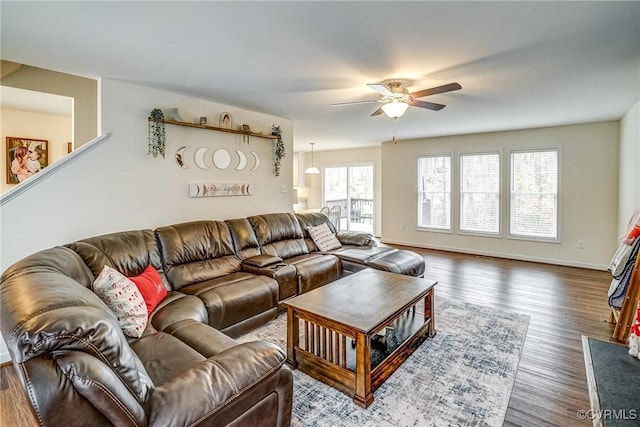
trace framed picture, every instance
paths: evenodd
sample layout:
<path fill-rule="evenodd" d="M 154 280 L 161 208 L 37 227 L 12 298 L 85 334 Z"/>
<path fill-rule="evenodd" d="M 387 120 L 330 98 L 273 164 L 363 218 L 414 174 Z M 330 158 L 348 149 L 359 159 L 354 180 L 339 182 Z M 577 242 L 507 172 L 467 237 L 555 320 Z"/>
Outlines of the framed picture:
<path fill-rule="evenodd" d="M 48 140 L 35 139 L 15 137 L 6 137 L 7 163 L 7 184 L 17 184 L 25 180 L 29 177 L 39 172 L 48 165 Z"/>

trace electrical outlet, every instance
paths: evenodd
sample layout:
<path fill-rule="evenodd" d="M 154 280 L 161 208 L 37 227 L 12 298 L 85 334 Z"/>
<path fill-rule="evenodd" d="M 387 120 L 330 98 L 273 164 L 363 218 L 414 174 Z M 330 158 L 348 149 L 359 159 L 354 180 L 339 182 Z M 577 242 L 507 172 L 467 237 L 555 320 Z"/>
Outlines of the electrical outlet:
<path fill-rule="evenodd" d="M 577 248 L 580 249 L 584 249 L 584 241 L 582 240 L 578 240 L 577 243 Z"/>
<path fill-rule="evenodd" d="M 282 184 L 281 187 L 281 192 L 283 193 L 287 193 L 288 191 L 288 186 L 284 184 Z"/>
<path fill-rule="evenodd" d="M 404 224 L 402 224 L 401 227 L 401 231 L 406 231 L 406 228 Z"/>

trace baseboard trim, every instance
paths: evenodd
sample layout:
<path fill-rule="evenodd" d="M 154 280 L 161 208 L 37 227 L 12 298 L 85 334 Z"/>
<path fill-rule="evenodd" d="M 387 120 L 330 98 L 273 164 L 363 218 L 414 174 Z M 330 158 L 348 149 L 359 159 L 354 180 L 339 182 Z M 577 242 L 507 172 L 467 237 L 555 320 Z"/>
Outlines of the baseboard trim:
<path fill-rule="evenodd" d="M 573 261 L 561 260 L 510 254 L 496 252 L 472 250 L 466 248 L 462 249 L 460 248 L 426 244 L 389 239 L 379 239 L 382 243 L 429 249 L 482 256 L 532 262 L 555 265 L 583 268 L 595 270 L 608 271 L 608 265 L 584 263 Z"/>
<path fill-rule="evenodd" d="M 2 365 L 13 362 L 7 350 L 4 352 L 0 353 L 0 365 Z"/>

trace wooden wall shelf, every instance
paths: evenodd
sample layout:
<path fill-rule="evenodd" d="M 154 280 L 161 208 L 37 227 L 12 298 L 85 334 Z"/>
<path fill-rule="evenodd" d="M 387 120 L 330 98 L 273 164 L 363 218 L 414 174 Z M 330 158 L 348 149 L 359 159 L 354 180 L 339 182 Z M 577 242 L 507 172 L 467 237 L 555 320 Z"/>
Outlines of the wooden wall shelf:
<path fill-rule="evenodd" d="M 169 119 L 164 119 L 163 122 L 167 124 L 203 129 L 231 133 L 235 134 L 246 135 L 242 130 L 222 128 L 213 126 L 184 122 L 171 120 Z M 257 137 L 275 140 L 278 138 L 276 135 L 266 134 L 254 132 L 247 134 L 252 137 Z"/>

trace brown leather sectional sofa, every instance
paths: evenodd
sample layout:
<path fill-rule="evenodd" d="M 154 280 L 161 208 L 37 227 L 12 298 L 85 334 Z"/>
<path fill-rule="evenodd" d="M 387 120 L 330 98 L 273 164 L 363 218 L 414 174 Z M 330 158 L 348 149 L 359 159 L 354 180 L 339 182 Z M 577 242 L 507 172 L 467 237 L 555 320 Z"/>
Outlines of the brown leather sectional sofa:
<path fill-rule="evenodd" d="M 278 213 L 221 221 L 198 221 L 145 230 L 129 231 L 94 237 L 38 252 L 12 265 L 0 277 L 1 331 L 38 421 L 43 425 L 194 426 L 288 426 L 291 420 L 292 378 L 283 350 L 267 342 L 238 343 L 234 338 L 276 317 L 280 301 L 330 282 L 347 273 L 370 267 L 419 276 L 425 271 L 423 258 L 411 252 L 377 247 L 371 236 L 361 233 L 336 233 L 343 247 L 330 253 L 319 252 L 305 228 L 325 222 L 335 234 L 335 227 L 320 213 L 298 214 Z M 90 287 L 106 264 L 129 277 L 139 275 L 149 264 L 158 272 L 169 294 L 150 314 L 146 330 L 140 338 L 125 337 L 114 315 Z"/>

